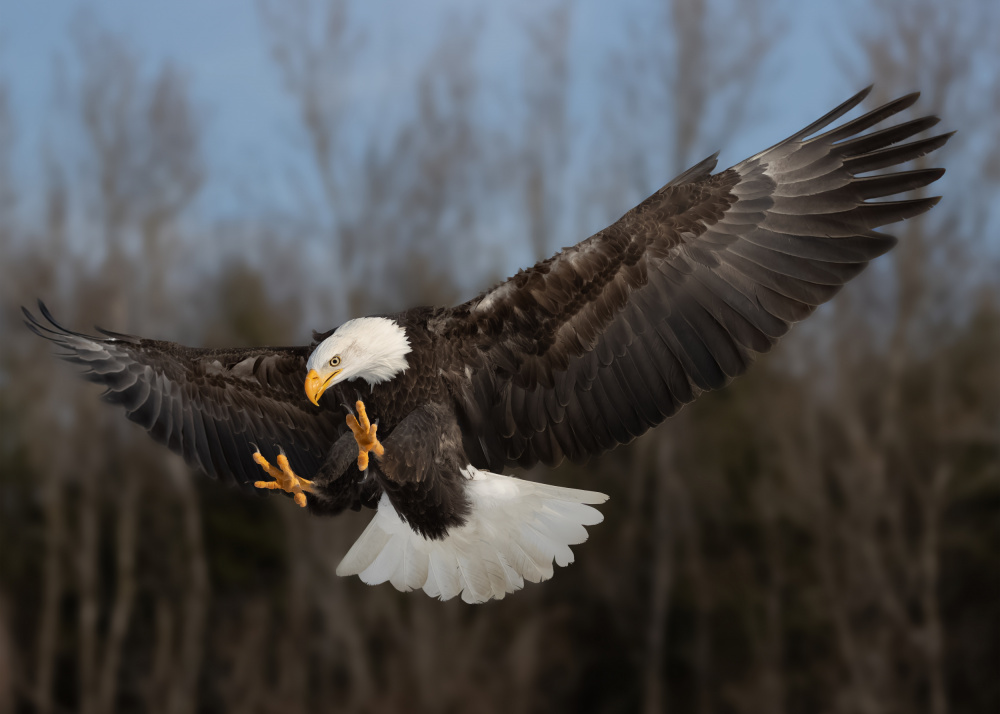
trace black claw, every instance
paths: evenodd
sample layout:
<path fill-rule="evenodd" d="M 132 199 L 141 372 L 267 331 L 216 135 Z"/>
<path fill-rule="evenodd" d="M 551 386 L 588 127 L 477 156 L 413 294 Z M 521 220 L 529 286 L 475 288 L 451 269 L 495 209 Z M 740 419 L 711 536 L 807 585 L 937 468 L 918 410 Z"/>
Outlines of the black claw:
<path fill-rule="evenodd" d="M 252 442 L 248 442 L 250 446 L 252 446 L 254 450 L 254 453 L 260 453 L 260 449 L 258 445 L 255 443 L 251 441 Z"/>
<path fill-rule="evenodd" d="M 353 415 L 356 416 L 352 407 L 346 403 L 342 403 L 342 405 L 345 409 L 349 415 Z"/>

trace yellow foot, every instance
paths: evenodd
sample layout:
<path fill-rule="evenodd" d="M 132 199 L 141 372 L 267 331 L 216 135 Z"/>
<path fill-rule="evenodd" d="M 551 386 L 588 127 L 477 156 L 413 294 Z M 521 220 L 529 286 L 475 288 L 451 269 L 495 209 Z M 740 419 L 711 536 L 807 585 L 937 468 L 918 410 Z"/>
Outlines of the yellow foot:
<path fill-rule="evenodd" d="M 352 431 L 359 447 L 358 468 L 363 471 L 368 468 L 369 459 L 368 452 L 372 451 L 378 456 L 383 456 L 384 448 L 376 438 L 377 425 L 370 424 L 363 401 L 359 400 L 355 403 L 358 415 L 349 414 L 346 420 L 349 427 Z"/>
<path fill-rule="evenodd" d="M 300 478 L 292 471 L 284 454 L 280 454 L 277 458 L 277 468 L 273 467 L 258 451 L 253 454 L 253 460 L 274 480 L 268 481 L 255 481 L 254 486 L 258 488 L 269 489 L 279 489 L 292 494 L 296 504 L 302 507 L 306 506 L 306 492 L 314 492 L 312 481 Z"/>

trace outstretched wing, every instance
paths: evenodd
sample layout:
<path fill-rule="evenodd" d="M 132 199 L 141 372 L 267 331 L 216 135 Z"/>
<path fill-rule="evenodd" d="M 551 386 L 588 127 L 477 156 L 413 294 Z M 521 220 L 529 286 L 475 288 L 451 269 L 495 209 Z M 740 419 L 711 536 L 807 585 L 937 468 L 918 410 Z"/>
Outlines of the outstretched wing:
<path fill-rule="evenodd" d="M 98 337 L 73 332 L 59 325 L 40 301 L 39 307 L 47 325 L 24 308 L 27 327 L 66 350 L 59 356 L 88 368 L 83 377 L 106 387 L 103 399 L 123 406 L 129 419 L 145 428 L 154 439 L 184 457 L 186 462 L 214 477 L 253 490 L 252 483 L 263 475 L 251 458 L 256 445 L 272 463 L 281 447 L 297 474 L 307 478 L 318 470 L 330 445 L 345 428 L 342 416 L 329 409 L 313 407 L 304 394 L 305 365 L 311 347 L 271 347 L 236 349 L 193 349 L 173 343 L 102 331 L 106 336 Z"/>
<path fill-rule="evenodd" d="M 505 464 L 557 463 L 564 457 L 585 458 L 626 442 L 664 420 L 704 390 L 720 388 L 745 371 L 757 353 L 766 352 L 797 321 L 806 317 L 896 241 L 874 228 L 921 214 L 936 204 L 938 198 L 868 201 L 926 186 L 941 176 L 944 169 L 926 169 L 865 176 L 858 175 L 899 165 L 943 146 L 950 134 L 895 145 L 937 124 L 937 117 L 925 117 L 866 134 L 861 133 L 914 104 L 918 94 L 908 95 L 822 134 L 810 137 L 861 103 L 869 87 L 790 138 L 714 176 L 715 156 L 703 161 L 663 187 L 608 228 L 453 310 L 448 324 L 454 338 L 477 346 L 467 359 L 476 372 L 463 406 L 465 426 L 474 436 L 465 445 L 477 466 L 495 469 Z"/>

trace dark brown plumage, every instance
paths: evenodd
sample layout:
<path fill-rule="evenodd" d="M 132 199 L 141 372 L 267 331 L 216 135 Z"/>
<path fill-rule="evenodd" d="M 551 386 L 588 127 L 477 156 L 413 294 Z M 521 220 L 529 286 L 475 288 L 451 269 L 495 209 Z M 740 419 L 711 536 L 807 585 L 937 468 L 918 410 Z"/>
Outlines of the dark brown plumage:
<path fill-rule="evenodd" d="M 385 318 L 405 333 L 406 359 L 390 378 L 356 379 L 331 386 L 317 408 L 302 393 L 308 359 L 340 331 L 318 335 L 310 347 L 205 350 L 111 333 L 100 339 L 62 329 L 41 305 L 47 326 L 25 310 L 29 328 L 67 349 L 66 358 L 88 367 L 87 378 L 106 386 L 105 399 L 124 406 L 127 416 L 198 469 L 249 488 L 261 472 L 251 458 L 255 443 L 270 461 L 283 448 L 295 473 L 316 483 L 309 505 L 322 514 L 377 504 L 383 492 L 396 515 L 422 537 L 446 540 L 470 525 L 490 485 L 473 472 L 587 458 L 629 441 L 665 419 L 706 390 L 720 388 L 745 371 L 753 360 L 896 242 L 875 228 L 927 212 L 937 197 L 871 201 L 924 187 L 943 175 L 940 168 L 858 176 L 907 162 L 943 146 L 950 133 L 906 142 L 939 121 L 930 116 L 864 134 L 866 130 L 911 106 L 919 95 L 909 95 L 813 137 L 865 99 L 867 88 L 794 136 L 716 175 L 714 155 L 689 169 L 599 233 L 455 308 L 419 308 Z M 387 530 L 353 568 L 443 597 L 454 595 L 450 569 L 411 572 L 401 575 L 377 558 L 391 538 Z M 386 449 L 368 474 L 357 471 L 355 439 L 344 423 L 342 405 L 363 398 Z M 466 572 L 458 555 L 461 591 L 476 601 L 516 589 L 525 567 L 489 588 Z M 368 530 L 345 560 L 350 560 L 368 535 Z"/>
<path fill-rule="evenodd" d="M 603 231 L 454 310 L 450 327 L 459 339 L 478 340 L 486 363 L 502 364 L 504 380 L 485 370 L 479 373 L 478 395 L 463 404 L 483 441 L 465 445 L 489 468 L 582 458 L 626 442 L 670 416 L 704 390 L 720 388 L 745 371 L 756 354 L 769 350 L 794 322 L 803 319 L 878 256 L 890 249 L 896 240 L 872 229 L 921 214 L 939 201 L 934 197 L 871 203 L 866 201 L 926 186 L 944 174 L 939 168 L 860 178 L 854 175 L 909 161 L 944 145 L 950 134 L 890 147 L 938 123 L 930 116 L 862 136 L 855 135 L 912 105 L 919 95 L 910 94 L 817 137 L 806 139 L 862 102 L 866 89 L 791 138 L 714 176 L 715 157 L 710 157 L 676 178 Z M 474 336 L 460 335 L 474 325 Z"/>

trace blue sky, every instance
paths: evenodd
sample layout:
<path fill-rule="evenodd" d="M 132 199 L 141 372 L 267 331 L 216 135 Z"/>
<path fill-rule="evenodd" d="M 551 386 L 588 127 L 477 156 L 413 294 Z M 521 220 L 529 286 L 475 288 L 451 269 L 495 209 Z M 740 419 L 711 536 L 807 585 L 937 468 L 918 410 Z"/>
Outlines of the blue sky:
<path fill-rule="evenodd" d="M 72 62 L 71 27 L 86 12 L 102 25 L 127 38 L 149 67 L 168 61 L 185 72 L 197 103 L 208 119 L 206 147 L 215 170 L 242 173 L 263 162 L 280 162 L 293 140 L 294 115 L 268 51 L 255 3 L 239 0 L 179 0 L 157 3 L 124 0 L 24 2 L 0 0 L 0 74 L 9 84 L 19 139 L 16 159 L 22 172 L 38 162 L 40 137 L 54 110 L 52 76 L 58 62 Z M 723 149 L 723 161 L 733 162 L 792 131 L 853 90 L 834 61 L 829 41 L 837 29 L 823 3 L 785 3 L 787 20 L 770 63 L 774 79 L 767 87 L 782 108 L 781 115 L 741 128 L 727 147 L 701 147 L 701 154 Z M 437 37 L 447 15 L 471 4 L 438 0 L 418 3 L 362 4 L 373 17 L 357 19 L 364 26 L 371 56 L 382 58 L 386 67 L 407 67 L 409 59 L 419 57 Z M 575 10 L 573 33 L 574 62 L 583 78 L 574 101 L 579 122 L 598 110 L 599 98 L 588 94 L 587 76 L 599 73 L 600 54 L 593 50 L 622 42 L 630 26 L 642 22 L 649 3 L 631 1 L 622 3 L 580 2 Z M 533 2 L 484 5 L 481 11 L 484 27 L 479 59 L 486 73 L 502 81 L 509 76 L 520 33 L 517 24 L 531 22 Z M 404 72 L 381 71 L 370 62 L 367 76 L 353 86 L 366 88 L 352 98 L 361 106 L 367 102 L 391 105 L 393 93 L 404 93 L 408 79 Z M 391 10 L 384 19 L 376 15 L 385 9 Z"/>
<path fill-rule="evenodd" d="M 238 218 L 259 210 L 288 210 L 287 193 L 296 189 L 285 177 L 293 170 L 307 171 L 293 107 L 269 53 L 256 3 L 245 0 L 176 0 L 158 3 L 117 0 L 27 2 L 0 0 L 0 78 L 10 90 L 17 138 L 15 165 L 23 212 L 29 210 L 43 183 L 43 138 L 58 134 L 60 114 L 71 110 L 53 101 L 53 77 L 74 62 L 72 26 L 85 15 L 127 40 L 150 72 L 166 61 L 183 72 L 202 118 L 209 179 L 194 209 L 200 217 Z M 849 75 L 842 61 L 860 27 L 879 29 L 872 5 L 860 1 L 840 3 L 777 1 L 768 8 L 783 23 L 773 29 L 771 52 L 758 81 L 752 111 L 723 143 L 692 148 L 698 158 L 721 149 L 720 166 L 729 166 L 796 131 L 876 78 L 859 67 L 857 78 Z M 414 79 L 422 58 L 440 37 L 456 11 L 477 13 L 483 25 L 475 57 L 484 78 L 498 87 L 499 102 L 522 78 L 524 29 L 545 3 L 533 0 L 475 4 L 461 0 L 352 3 L 355 22 L 365 33 L 364 53 L 341 86 L 358 118 L 383 120 L 410 109 Z M 574 5 L 571 51 L 574 78 L 570 118 L 583 134 L 600 123 L 609 50 L 628 46 L 631 32 L 647 23 L 653 0 L 582 1 Z M 741 28 L 723 23 L 709 41 L 722 44 Z M 526 263 L 528 255 L 508 250 L 506 272 Z M 643 189 L 647 194 L 672 177 L 665 174 Z M 512 122 L 502 105 L 492 121 Z M 561 246 L 584 235 L 559 236 Z M 938 184 L 947 193 L 953 172 Z M 573 151 L 589 151 L 592 146 L 582 141 Z M 613 147 L 616 136 L 600 138 Z"/>

